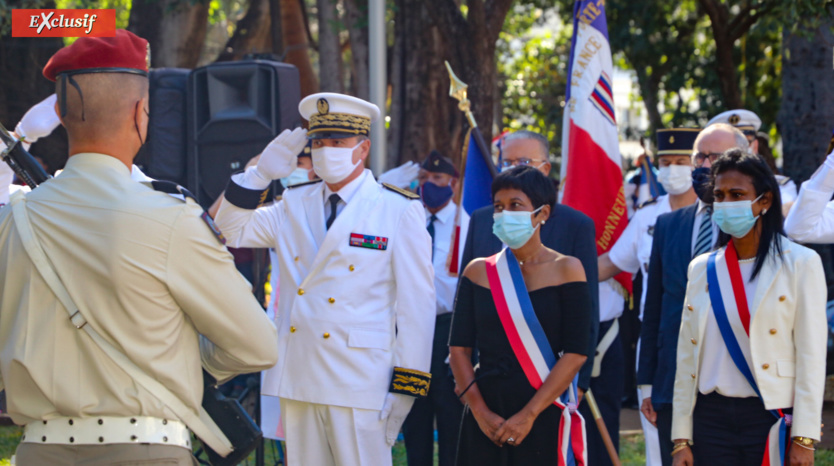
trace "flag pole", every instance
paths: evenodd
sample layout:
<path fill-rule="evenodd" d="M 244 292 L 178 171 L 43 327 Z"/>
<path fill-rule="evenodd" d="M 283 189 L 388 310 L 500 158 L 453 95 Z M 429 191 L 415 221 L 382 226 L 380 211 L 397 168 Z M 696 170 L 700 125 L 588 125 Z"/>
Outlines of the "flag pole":
<path fill-rule="evenodd" d="M 461 81 L 454 73 L 448 61 L 444 61 L 446 67 L 450 78 L 450 89 L 449 96 L 459 101 L 458 107 L 465 115 L 470 125 L 472 138 L 473 136 L 480 151 L 493 178 L 497 177 L 498 171 L 492 160 L 491 151 L 484 140 L 473 114 L 471 110 L 471 102 L 467 96 L 467 91 L 468 85 Z"/>
<path fill-rule="evenodd" d="M 605 424 L 598 406 L 590 388 L 585 392 L 584 396 L 587 401 L 600 433 L 604 444 L 611 460 L 614 466 L 622 466 L 610 435 Z"/>

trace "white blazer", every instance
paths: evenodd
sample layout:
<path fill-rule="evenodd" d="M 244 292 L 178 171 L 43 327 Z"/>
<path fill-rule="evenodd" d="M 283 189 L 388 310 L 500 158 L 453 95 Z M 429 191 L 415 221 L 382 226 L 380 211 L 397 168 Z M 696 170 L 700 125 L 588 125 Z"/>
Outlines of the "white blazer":
<path fill-rule="evenodd" d="M 215 220 L 232 247 L 275 248 L 278 259 L 280 290 L 275 318 L 279 341 L 279 362 L 264 377 L 263 393 L 298 401 L 355 408 L 381 410 L 390 384 L 394 366 L 429 372 L 435 317 L 435 293 L 431 260 L 431 242 L 425 224 L 423 204 L 380 186 L 367 169 L 357 191 L 329 229 L 325 228 L 324 183 L 303 185 L 286 190 L 281 201 L 255 210 L 243 209 L 224 201 Z M 351 233 L 388 239 L 385 250 L 351 246 Z"/>
<path fill-rule="evenodd" d="M 752 370 L 767 409 L 793 408 L 793 422 L 791 436 L 802 436 L 819 440 L 824 388 L 827 345 L 827 328 L 826 308 L 827 288 L 820 258 L 815 252 L 780 236 L 783 252 L 782 260 L 769 257 L 760 271 L 752 308 L 754 312 L 750 325 L 750 341 L 753 364 Z M 698 392 L 702 344 L 708 315 L 713 310 L 707 288 L 707 261 L 709 254 L 702 254 L 692 261 L 688 271 L 688 282 L 677 352 L 677 367 L 674 388 L 672 439 L 692 439 L 692 416 Z"/>

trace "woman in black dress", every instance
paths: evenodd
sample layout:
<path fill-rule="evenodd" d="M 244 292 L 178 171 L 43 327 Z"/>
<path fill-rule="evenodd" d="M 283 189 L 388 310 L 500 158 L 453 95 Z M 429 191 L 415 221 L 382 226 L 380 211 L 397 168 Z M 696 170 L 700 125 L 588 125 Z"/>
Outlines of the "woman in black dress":
<path fill-rule="evenodd" d="M 455 379 L 457 391 L 467 406 L 462 423 L 457 459 L 457 465 L 556 465 L 558 452 L 558 430 L 561 412 L 553 403 L 569 386 L 586 359 L 590 329 L 590 297 L 584 270 L 579 260 L 547 248 L 540 241 L 540 227 L 549 216 L 557 194 L 550 180 L 533 167 L 520 166 L 499 175 L 492 185 L 495 214 L 495 234 L 510 247 L 518 261 L 536 315 L 542 326 L 554 354 L 561 355 L 538 391 L 530 385 L 514 353 L 500 321 L 490 289 L 484 258 L 477 258 L 467 265 L 459 286 L 450 337 L 450 363 Z M 480 365 L 476 373 L 471 362 L 473 348 L 478 348 Z"/>

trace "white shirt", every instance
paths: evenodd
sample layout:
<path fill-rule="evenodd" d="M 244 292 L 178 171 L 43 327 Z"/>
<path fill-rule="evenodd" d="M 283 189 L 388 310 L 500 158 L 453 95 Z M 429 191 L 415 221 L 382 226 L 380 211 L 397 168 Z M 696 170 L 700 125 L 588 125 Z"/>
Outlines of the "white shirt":
<path fill-rule="evenodd" d="M 792 180 L 787 177 L 783 175 L 774 175 L 780 187 L 780 195 L 782 204 L 792 203 L 796 201 L 798 195 L 797 186 Z"/>
<path fill-rule="evenodd" d="M 449 313 L 453 310 L 454 300 L 459 278 L 459 274 L 453 274 L 449 273 L 450 255 L 453 245 L 455 225 L 455 217 L 459 207 L 454 202 L 450 202 L 435 214 L 437 218 L 434 223 L 433 265 L 435 277 L 434 281 L 437 301 L 436 311 L 437 315 Z M 461 263 L 464 241 L 468 232 L 469 216 L 465 210 L 461 209 L 458 261 L 460 274 L 467 265 Z M 428 227 L 432 214 L 426 209 L 426 226 Z"/>
<path fill-rule="evenodd" d="M 708 312 L 702 345 L 701 359 L 699 366 L 699 377 L 698 386 L 699 392 L 706 395 L 715 392 L 727 397 L 742 398 L 758 396 L 734 363 L 725 344 L 713 312 Z M 753 305 L 758 278 L 757 276 L 751 283 L 750 279 L 756 262 L 739 262 L 739 264 L 751 319 L 755 311 Z M 749 341 L 743 351 L 750 354 Z M 739 343 L 744 345 L 744 341 Z M 731 286 L 728 282 L 727 286 Z"/>
<path fill-rule="evenodd" d="M 340 199 L 337 205 L 337 210 L 336 215 L 338 216 L 357 191 L 362 182 L 367 175 L 367 171 L 364 171 L 360 176 L 350 182 L 335 193 L 339 195 Z M 334 193 L 325 182 L 324 185 L 324 194 L 323 198 L 325 215 L 325 222 L 331 214 L 331 208 L 329 198 Z"/>
<path fill-rule="evenodd" d="M 609 251 L 609 258 L 614 265 L 621 270 L 633 274 L 643 270 L 643 284 L 648 283 L 648 269 L 652 246 L 654 227 L 657 219 L 660 215 L 671 211 L 671 207 L 668 194 L 658 197 L 657 202 L 639 209 L 630 220 L 626 228 L 616 242 Z M 642 290 L 639 318 L 642 322 L 647 286 L 643 285 Z"/>
<path fill-rule="evenodd" d="M 702 220 L 706 212 L 708 205 L 699 199 L 697 210 L 693 226 L 693 232 L 691 242 L 691 253 L 694 255 L 697 240 Z M 712 247 L 716 244 L 718 237 L 719 230 L 714 220 L 712 222 Z"/>
<path fill-rule="evenodd" d="M 621 286 L 613 278 L 599 283 L 599 306 L 600 322 L 608 321 L 620 317 L 624 311 L 625 300 L 622 293 L 617 289 Z"/>

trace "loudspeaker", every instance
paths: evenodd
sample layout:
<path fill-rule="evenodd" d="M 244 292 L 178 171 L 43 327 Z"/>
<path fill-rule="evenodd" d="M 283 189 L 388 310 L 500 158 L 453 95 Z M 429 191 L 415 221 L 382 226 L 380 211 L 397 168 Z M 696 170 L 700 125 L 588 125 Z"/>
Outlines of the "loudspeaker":
<path fill-rule="evenodd" d="M 149 176 L 156 179 L 172 181 L 185 186 L 187 182 L 187 130 L 186 121 L 188 76 L 191 70 L 175 68 L 150 69 L 149 76 L 149 120 L 147 140 L 137 155 L 134 162 Z"/>
<path fill-rule="evenodd" d="M 269 142 L 283 130 L 298 127 L 301 122 L 298 106 L 300 99 L 299 73 L 294 66 L 282 63 L 262 60 L 215 63 L 192 71 L 188 81 L 188 179 L 186 185 L 204 207 L 211 205 L 221 194 L 233 173 L 243 169 L 248 161 L 263 150 Z"/>

